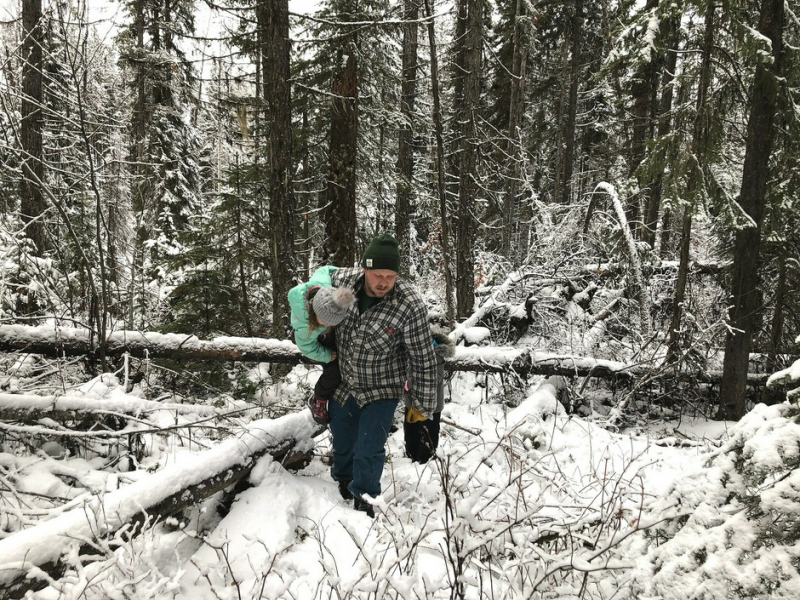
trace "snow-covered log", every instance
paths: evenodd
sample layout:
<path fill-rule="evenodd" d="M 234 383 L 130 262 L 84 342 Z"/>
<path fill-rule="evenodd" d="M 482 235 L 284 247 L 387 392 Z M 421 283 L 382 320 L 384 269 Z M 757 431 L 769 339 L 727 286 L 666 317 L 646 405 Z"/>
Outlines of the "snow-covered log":
<path fill-rule="evenodd" d="M 225 410 L 206 405 L 166 403 L 123 396 L 111 398 L 86 397 L 78 395 L 44 396 L 25 394 L 16 394 L 0 393 L 0 421 L 17 420 L 36 420 L 46 417 L 58 420 L 59 415 L 74 415 L 80 413 L 112 413 L 138 416 L 154 410 L 166 410 L 179 414 L 194 414 L 200 416 L 212 416 L 226 412 Z"/>
<path fill-rule="evenodd" d="M 228 439 L 211 449 L 185 457 L 180 461 L 121 489 L 88 499 L 82 506 L 0 540 L 0 598 L 22 598 L 28 590 L 41 589 L 47 585 L 46 580 L 35 573 L 43 572 L 56 579 L 67 568 L 61 561 L 62 556 L 72 548 L 86 545 L 93 539 L 109 535 L 127 525 L 138 526 L 147 519 L 156 519 L 171 515 L 235 483 L 248 475 L 258 459 L 268 454 L 286 464 L 302 454 L 312 451 L 314 446 L 313 437 L 319 430 L 306 410 L 274 420 L 265 419 L 253 422 L 237 437 Z"/>
<path fill-rule="evenodd" d="M 110 334 L 106 354 L 119 354 L 127 352 L 136 357 L 165 358 L 188 360 L 214 360 L 287 363 L 308 362 L 293 343 L 285 340 L 233 337 L 221 337 L 209 341 L 186 335 L 123 331 Z M 529 348 L 483 346 L 457 347 L 454 357 L 446 361 L 446 370 L 453 371 L 495 372 L 514 372 L 523 377 L 538 375 L 614 378 L 622 381 L 635 379 L 644 375 L 652 376 L 656 373 L 649 365 L 633 365 L 621 362 L 580 356 L 543 353 Z M 0 351 L 22 351 L 50 356 L 90 354 L 94 349 L 86 330 L 37 326 L 8 325 L 0 327 Z M 722 373 L 681 373 L 680 379 L 712 383 L 719 382 Z M 748 381 L 756 385 L 764 385 L 767 375 L 750 375 Z M 465 329 L 454 336 L 464 335 Z M 665 372 L 665 377 L 675 377 Z"/>
<path fill-rule="evenodd" d="M 105 355 L 120 355 L 126 353 L 139 358 L 171 358 L 183 360 L 211 360 L 285 363 L 310 362 L 302 356 L 298 348 L 291 341 L 260 338 L 220 337 L 209 340 L 202 340 L 193 335 L 130 331 L 117 331 L 108 335 L 105 344 Z M 0 351 L 21 351 L 48 356 L 71 356 L 88 355 L 97 351 L 99 341 L 86 329 L 46 326 L 0 325 Z"/>

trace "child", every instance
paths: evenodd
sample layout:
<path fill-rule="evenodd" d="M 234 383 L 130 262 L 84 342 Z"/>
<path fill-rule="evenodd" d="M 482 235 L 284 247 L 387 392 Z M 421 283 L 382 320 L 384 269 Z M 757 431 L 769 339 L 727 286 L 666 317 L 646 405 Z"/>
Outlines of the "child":
<path fill-rule="evenodd" d="M 291 323 L 295 333 L 295 343 L 304 355 L 323 364 L 322 373 L 316 383 L 314 393 L 309 399 L 309 407 L 316 423 L 328 424 L 328 402 L 341 380 L 338 361 L 336 361 L 336 350 L 334 333 L 332 329 L 342 321 L 355 301 L 355 297 L 352 291 L 345 287 L 335 288 L 331 286 L 330 273 L 337 267 L 322 267 L 313 274 L 310 280 L 291 289 L 288 295 L 291 311 Z"/>
<path fill-rule="evenodd" d="M 433 327 L 432 333 L 437 365 L 437 405 L 435 411 L 430 419 L 425 419 L 420 412 L 413 407 L 408 396 L 405 400 L 406 407 L 404 423 L 404 437 L 406 448 L 406 454 L 413 462 L 426 463 L 435 454 L 439 441 L 440 419 L 444 404 L 444 391 L 445 359 L 453 356 L 455 350 L 454 343 L 443 330 Z"/>

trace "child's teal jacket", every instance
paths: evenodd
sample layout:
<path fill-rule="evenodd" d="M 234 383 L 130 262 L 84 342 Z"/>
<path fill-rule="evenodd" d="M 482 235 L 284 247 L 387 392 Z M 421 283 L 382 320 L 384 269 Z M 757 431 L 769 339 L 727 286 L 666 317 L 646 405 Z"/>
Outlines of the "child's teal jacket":
<path fill-rule="evenodd" d="M 334 266 L 324 266 L 317 269 L 308 281 L 294 287 L 287 293 L 291 311 L 291 324 L 295 332 L 295 343 L 304 355 L 313 360 L 323 363 L 329 363 L 332 357 L 331 350 L 322 346 L 316 338 L 328 328 L 322 327 L 309 331 L 309 317 L 306 302 L 306 295 L 311 288 L 316 286 L 325 287 L 332 287 L 330 274 L 338 268 Z"/>

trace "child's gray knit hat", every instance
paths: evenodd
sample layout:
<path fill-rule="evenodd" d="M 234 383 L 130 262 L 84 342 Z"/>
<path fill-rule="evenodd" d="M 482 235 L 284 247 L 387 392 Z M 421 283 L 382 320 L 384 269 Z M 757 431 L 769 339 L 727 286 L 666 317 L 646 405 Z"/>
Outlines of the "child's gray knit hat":
<path fill-rule="evenodd" d="M 317 292 L 312 300 L 313 309 L 320 323 L 329 326 L 336 326 L 344 319 L 350 306 L 354 303 L 355 297 L 353 293 L 349 288 L 345 287 L 332 288 L 328 287 L 322 287 Z"/>

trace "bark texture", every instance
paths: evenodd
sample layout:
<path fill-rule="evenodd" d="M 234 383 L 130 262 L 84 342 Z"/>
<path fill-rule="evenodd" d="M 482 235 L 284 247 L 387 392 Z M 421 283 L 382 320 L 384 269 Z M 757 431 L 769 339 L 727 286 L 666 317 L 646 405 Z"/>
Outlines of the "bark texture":
<path fill-rule="evenodd" d="M 23 41 L 22 46 L 23 59 L 22 70 L 22 93 L 20 131 L 23 156 L 21 186 L 21 213 L 27 237 L 32 241 L 38 254 L 43 254 L 46 245 L 43 218 L 46 205 L 41 187 L 44 181 L 44 172 L 42 139 L 43 123 L 42 107 L 43 99 L 42 74 L 44 33 L 42 26 L 42 0 L 23 0 L 22 7 Z"/>
<path fill-rule="evenodd" d="M 782 28 L 785 6 L 784 0 L 762 0 L 758 31 L 772 42 L 772 61 L 758 63 L 751 91 L 750 115 L 747 128 L 746 151 L 739 204 L 752 221 L 753 226 L 738 231 L 735 238 L 733 272 L 729 316 L 729 328 L 723 364 L 723 377 L 720 389 L 719 417 L 730 419 L 739 419 L 746 413 L 746 390 L 749 355 L 753 333 L 761 303 L 758 282 L 759 251 L 766 198 L 769 160 L 771 154 L 782 51 Z"/>

